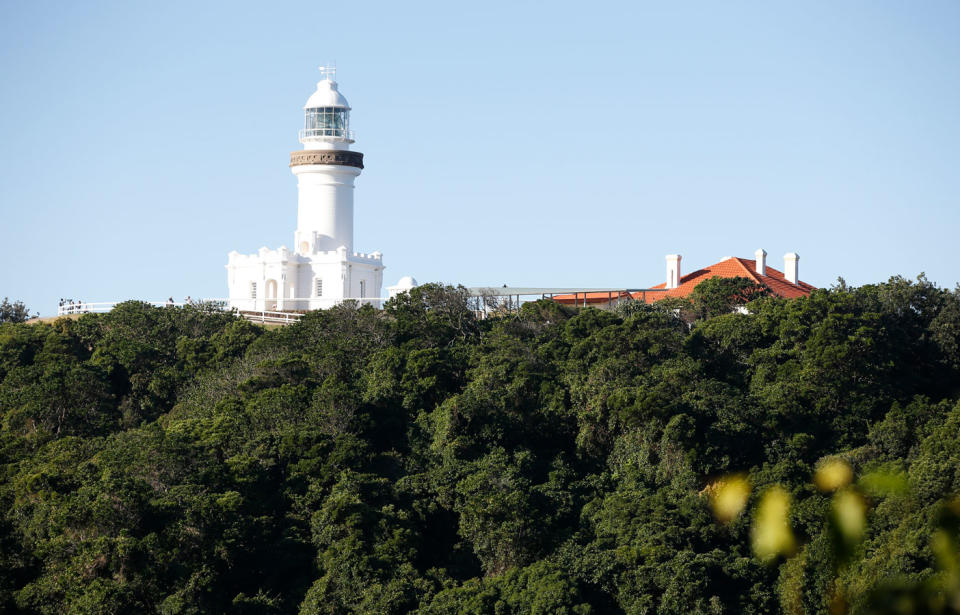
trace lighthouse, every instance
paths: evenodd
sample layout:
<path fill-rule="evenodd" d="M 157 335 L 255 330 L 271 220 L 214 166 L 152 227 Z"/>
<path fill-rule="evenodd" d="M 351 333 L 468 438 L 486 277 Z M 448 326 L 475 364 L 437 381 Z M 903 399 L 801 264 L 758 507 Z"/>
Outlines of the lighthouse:
<path fill-rule="evenodd" d="M 227 268 L 230 306 L 242 310 L 306 310 L 330 307 L 346 299 L 352 299 L 379 307 L 384 265 L 380 252 L 364 253 L 354 251 L 354 182 L 363 170 L 363 153 L 351 150 L 355 135 L 350 128 L 350 105 L 340 92 L 333 68 L 321 67 L 322 78 L 304 106 L 304 122 L 298 138 L 303 148 L 290 154 L 290 169 L 297 178 L 298 192 L 297 219 L 292 251 L 284 246 L 274 250 L 263 247 L 255 254 L 244 255 L 234 251 L 229 254 Z"/>
<path fill-rule="evenodd" d="M 334 69 L 320 68 L 325 75 L 305 105 L 304 128 L 299 132 L 303 150 L 291 153 L 290 168 L 298 180 L 298 214 L 295 241 L 299 253 L 306 255 L 315 251 L 335 250 L 342 246 L 352 253 L 353 245 L 353 203 L 354 181 L 363 170 L 363 154 L 349 150 L 354 140 L 350 126 L 350 108 L 334 79 Z"/>

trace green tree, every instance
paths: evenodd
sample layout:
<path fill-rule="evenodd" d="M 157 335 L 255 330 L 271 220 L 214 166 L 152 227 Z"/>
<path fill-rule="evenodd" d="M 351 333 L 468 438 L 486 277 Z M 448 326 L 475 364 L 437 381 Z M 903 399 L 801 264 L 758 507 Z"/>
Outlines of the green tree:
<path fill-rule="evenodd" d="M 21 301 L 10 302 L 8 297 L 5 297 L 0 304 L 0 324 L 5 323 L 21 323 L 30 318 L 29 311 L 25 304 Z"/>
<path fill-rule="evenodd" d="M 478 318 L 463 289 L 428 284 L 389 301 L 383 311 L 351 302 L 306 314 L 295 325 L 269 330 L 207 307 L 159 308 L 128 301 L 111 312 L 30 325 L 0 324 L 0 611 L 15 613 L 691 613 L 872 613 L 894 600 L 919 612 L 951 613 L 960 543 L 953 493 L 960 492 L 960 311 L 957 290 L 942 290 L 922 277 L 854 287 L 843 284 L 791 301 L 725 281 L 703 285 L 694 301 L 630 303 L 612 311 L 568 308 L 546 300 L 524 304 L 519 311 Z M 718 524 L 708 504 L 731 471 L 747 486 L 746 509 L 757 511 L 769 490 L 788 503 L 788 541 L 751 534 L 752 516 L 729 514 Z M 855 479 L 840 491 L 864 511 L 856 533 L 837 515 L 834 497 L 810 481 L 816 468 L 843 458 Z M 750 544 L 765 544 L 764 560 L 753 557 Z M 909 498 L 890 486 L 908 482 Z"/>
<path fill-rule="evenodd" d="M 772 295 L 771 291 L 764 285 L 747 278 L 739 277 L 730 278 L 712 277 L 696 285 L 691 293 L 690 298 L 694 315 L 699 319 L 708 318 L 725 314 L 758 298 Z"/>

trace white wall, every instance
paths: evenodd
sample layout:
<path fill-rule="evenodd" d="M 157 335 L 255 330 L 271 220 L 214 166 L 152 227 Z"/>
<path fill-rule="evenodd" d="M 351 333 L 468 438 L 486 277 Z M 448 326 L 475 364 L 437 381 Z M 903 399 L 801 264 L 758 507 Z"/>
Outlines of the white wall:
<path fill-rule="evenodd" d="M 314 251 L 329 251 L 344 246 L 349 254 L 353 249 L 353 202 L 354 180 L 362 172 L 359 168 L 335 165 L 298 165 L 291 168 L 298 179 L 298 214 L 295 249 L 300 252 L 301 242 L 316 240 L 310 248 Z"/>
<path fill-rule="evenodd" d="M 308 310 L 329 308 L 345 299 L 356 299 L 360 297 L 360 281 L 365 280 L 367 302 L 380 308 L 383 269 L 382 258 L 379 254 L 347 254 L 345 250 L 318 252 L 307 257 L 289 252 L 284 248 L 274 251 L 263 248 L 256 254 L 244 255 L 234 252 L 229 255 L 228 270 L 229 306 L 244 310 Z M 269 280 L 277 280 L 278 297 L 269 299 L 267 293 Z M 323 296 L 316 297 L 316 278 L 323 279 Z M 250 298 L 250 285 L 254 281 L 257 285 L 257 299 Z M 281 297 L 280 288 L 284 288 L 288 291 Z"/>

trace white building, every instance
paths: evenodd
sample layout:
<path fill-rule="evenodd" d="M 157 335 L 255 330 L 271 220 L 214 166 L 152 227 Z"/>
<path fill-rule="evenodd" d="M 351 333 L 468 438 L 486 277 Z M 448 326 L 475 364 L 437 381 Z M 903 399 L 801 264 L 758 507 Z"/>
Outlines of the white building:
<path fill-rule="evenodd" d="M 298 215 L 292 251 L 284 246 L 274 250 L 263 247 L 255 254 L 244 255 L 235 251 L 229 252 L 227 268 L 230 306 L 242 310 L 307 310 L 330 307 L 345 299 L 354 299 L 380 307 L 383 266 L 381 253 L 355 253 L 353 242 L 353 202 L 354 180 L 363 170 L 363 154 L 349 149 L 355 137 L 349 126 L 349 105 L 334 80 L 335 70 L 321 67 L 323 78 L 305 105 L 305 124 L 298 137 L 304 149 L 291 153 L 290 167 L 298 182 Z"/>

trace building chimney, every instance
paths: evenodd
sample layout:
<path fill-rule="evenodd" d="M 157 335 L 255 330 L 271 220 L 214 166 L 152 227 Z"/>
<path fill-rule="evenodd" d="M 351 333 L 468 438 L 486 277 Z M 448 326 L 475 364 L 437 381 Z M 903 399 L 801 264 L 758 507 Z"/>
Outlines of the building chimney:
<path fill-rule="evenodd" d="M 670 289 L 679 287 L 681 275 L 681 264 L 682 256 L 678 254 L 666 255 L 667 269 L 667 276 L 665 288 Z"/>
<path fill-rule="evenodd" d="M 787 280 L 788 281 L 794 284 L 798 284 L 799 280 L 798 275 L 798 267 L 799 255 L 795 253 L 788 253 L 784 255 L 784 275 Z"/>
<path fill-rule="evenodd" d="M 767 254 L 765 250 L 761 249 L 757 249 L 755 252 L 756 273 L 762 276 L 766 276 L 766 258 Z"/>

